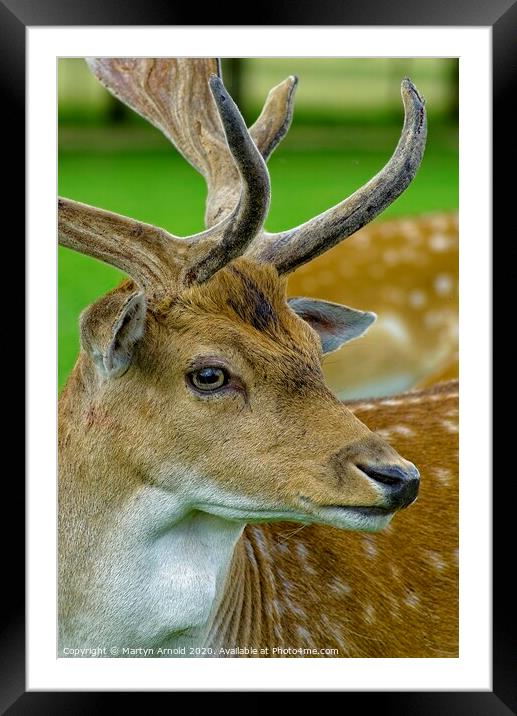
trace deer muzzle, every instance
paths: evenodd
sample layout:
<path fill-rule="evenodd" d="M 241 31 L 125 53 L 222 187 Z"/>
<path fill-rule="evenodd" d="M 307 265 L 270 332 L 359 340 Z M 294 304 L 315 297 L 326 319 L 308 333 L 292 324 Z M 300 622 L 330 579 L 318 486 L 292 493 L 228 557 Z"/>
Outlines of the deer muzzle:
<path fill-rule="evenodd" d="M 404 461 L 405 464 L 377 464 L 373 465 L 357 464 L 356 466 L 369 478 L 380 486 L 385 495 L 388 508 L 395 509 L 401 509 L 409 506 L 416 500 L 418 493 L 420 481 L 420 473 L 414 464 L 408 461 Z"/>
<path fill-rule="evenodd" d="M 370 432 L 367 436 L 343 448 L 331 458 L 330 464 L 338 481 L 344 484 L 347 476 L 354 474 L 354 481 L 362 475 L 363 481 L 363 488 L 377 493 L 379 501 L 376 506 L 388 511 L 393 511 L 407 507 L 414 502 L 418 494 L 420 475 L 416 465 L 402 457 L 384 440 L 379 436 Z"/>

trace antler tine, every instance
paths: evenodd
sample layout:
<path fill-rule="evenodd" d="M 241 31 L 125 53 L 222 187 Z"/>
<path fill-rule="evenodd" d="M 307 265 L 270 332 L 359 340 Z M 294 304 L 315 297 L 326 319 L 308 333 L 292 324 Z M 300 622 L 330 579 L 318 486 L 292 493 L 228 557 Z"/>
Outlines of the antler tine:
<path fill-rule="evenodd" d="M 181 241 L 159 228 L 110 212 L 64 198 L 58 198 L 58 231 L 60 244 L 86 255 L 96 258 L 118 268 L 126 273 L 132 278 L 150 295 L 166 289 L 171 281 L 171 258 L 181 252 Z M 178 245 L 173 248 L 173 241 Z"/>
<path fill-rule="evenodd" d="M 294 97 L 299 79 L 295 76 L 290 76 L 270 90 L 262 111 L 256 121 L 249 129 L 250 134 L 257 147 L 266 161 L 287 133 L 290 127 L 293 113 Z"/>
<path fill-rule="evenodd" d="M 240 112 L 225 88 L 221 78 L 213 74 L 208 82 L 217 106 L 227 141 L 241 179 L 241 196 L 225 228 L 221 240 L 205 255 L 186 271 L 185 280 L 189 285 L 194 282 L 202 283 L 237 256 L 241 255 L 262 228 L 269 208 L 270 200 L 270 185 L 269 174 L 265 163 L 250 135 Z M 207 236 L 205 231 L 199 238 Z"/>
<path fill-rule="evenodd" d="M 291 76 L 270 90 L 261 113 L 255 122 L 249 129 L 249 134 L 266 162 L 290 129 L 293 114 L 294 96 L 298 80 L 296 76 Z M 236 205 L 240 192 L 240 183 L 238 179 L 218 185 L 217 190 L 209 188 L 205 218 L 205 223 L 208 228 L 214 227 L 215 221 L 228 215 L 229 208 Z"/>
<path fill-rule="evenodd" d="M 412 82 L 407 78 L 402 81 L 401 91 L 405 112 L 405 118 L 400 140 L 391 158 L 382 170 L 366 184 L 342 202 L 318 216 L 291 230 L 275 234 L 264 234 L 251 246 L 249 253 L 260 261 L 273 263 L 281 274 L 289 272 L 326 251 L 358 230 L 378 215 L 404 191 L 413 179 L 421 163 L 426 143 L 427 127 L 424 102 Z"/>
<path fill-rule="evenodd" d="M 261 113 L 255 122 L 249 129 L 249 134 L 266 162 L 290 129 L 293 113 L 294 97 L 298 79 L 295 75 L 289 77 L 271 89 L 267 97 Z M 211 235 L 230 223 L 232 217 L 228 215 L 230 207 L 235 207 L 240 195 L 240 180 L 228 171 L 225 180 L 217 182 L 212 181 L 209 185 L 205 216 L 205 225 L 213 231 L 207 231 L 205 235 Z M 221 72 L 217 74 L 221 79 Z M 226 217 L 226 224 L 222 223 Z"/>

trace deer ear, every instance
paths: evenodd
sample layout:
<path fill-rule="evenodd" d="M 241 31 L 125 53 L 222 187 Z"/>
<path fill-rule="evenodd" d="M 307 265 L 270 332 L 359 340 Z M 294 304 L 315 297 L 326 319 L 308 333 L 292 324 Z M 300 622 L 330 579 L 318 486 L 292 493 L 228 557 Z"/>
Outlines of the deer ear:
<path fill-rule="evenodd" d="M 324 354 L 337 350 L 344 344 L 363 335 L 376 319 L 376 314 L 371 312 L 364 312 L 342 305 L 310 298 L 295 297 L 288 300 L 290 307 L 318 333 Z"/>
<path fill-rule="evenodd" d="M 114 293 L 104 297 L 84 311 L 80 320 L 81 346 L 88 352 L 101 375 L 108 378 L 118 377 L 127 371 L 131 362 L 135 346 L 144 334 L 146 311 L 146 300 L 143 293 L 122 294 Z"/>

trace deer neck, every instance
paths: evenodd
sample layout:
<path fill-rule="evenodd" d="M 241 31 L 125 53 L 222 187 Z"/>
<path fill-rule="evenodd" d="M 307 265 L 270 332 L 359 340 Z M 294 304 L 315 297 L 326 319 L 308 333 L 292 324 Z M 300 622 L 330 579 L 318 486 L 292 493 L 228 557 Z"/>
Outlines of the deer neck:
<path fill-rule="evenodd" d="M 133 575 L 128 582 L 137 588 L 143 579 L 148 585 L 140 607 L 148 621 L 146 630 L 153 645 L 163 650 L 156 652 L 155 656 L 201 656 L 205 653 L 189 652 L 191 648 L 204 647 L 208 644 L 210 631 L 224 595 L 225 587 L 229 580 L 235 548 L 244 528 L 244 523 L 234 522 L 199 511 L 189 511 L 184 515 L 185 506 L 182 502 L 176 506 L 175 499 L 163 494 L 147 495 L 143 497 L 145 504 L 144 512 L 158 518 L 151 533 L 146 526 L 135 539 L 129 558 L 133 563 L 123 576 L 123 590 L 128 586 L 127 574 Z M 132 523 L 137 535 L 142 514 Z M 121 545 L 123 554 L 127 549 L 127 541 L 124 537 Z"/>
<path fill-rule="evenodd" d="M 60 649 L 90 647 L 92 638 L 98 644 L 117 648 L 119 656 L 149 655 L 154 656 L 200 656 L 188 652 L 190 647 L 204 646 L 224 591 L 235 548 L 244 527 L 243 523 L 233 522 L 202 512 L 189 510 L 183 501 L 159 489 L 147 486 L 142 488 L 109 520 L 103 520 L 102 536 L 88 546 L 88 523 L 78 527 L 78 538 L 72 548 L 76 558 L 65 557 L 66 536 L 62 537 L 60 561 L 73 566 L 75 572 L 62 573 L 60 580 L 61 624 Z M 152 649 L 143 655 L 141 649 Z M 124 652 L 125 647 L 136 651 Z"/>

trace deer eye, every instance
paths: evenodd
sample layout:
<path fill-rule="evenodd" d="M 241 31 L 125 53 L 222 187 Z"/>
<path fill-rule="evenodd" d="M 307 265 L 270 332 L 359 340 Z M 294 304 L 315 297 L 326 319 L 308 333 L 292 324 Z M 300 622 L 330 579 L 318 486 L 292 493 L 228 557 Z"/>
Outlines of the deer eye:
<path fill-rule="evenodd" d="M 229 375 L 225 370 L 219 367 L 212 366 L 209 366 L 193 371 L 187 375 L 190 384 L 199 391 L 206 392 L 210 392 L 217 391 L 229 383 Z"/>

